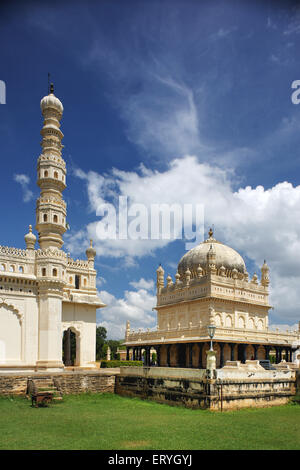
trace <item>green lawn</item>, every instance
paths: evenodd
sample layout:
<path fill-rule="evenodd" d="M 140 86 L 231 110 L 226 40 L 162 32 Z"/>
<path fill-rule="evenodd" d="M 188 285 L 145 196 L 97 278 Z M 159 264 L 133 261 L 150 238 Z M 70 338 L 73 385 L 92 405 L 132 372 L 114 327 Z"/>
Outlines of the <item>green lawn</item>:
<path fill-rule="evenodd" d="M 228 449 L 300 449 L 300 405 L 291 405 L 259 409 L 249 409 L 219 413 L 202 410 L 194 410 L 159 404 L 153 402 L 127 398 L 109 394 L 87 394 L 74 396 L 65 396 L 63 402 L 54 404 L 47 408 L 31 408 L 31 402 L 23 398 L 0 398 L 0 449 L 96 449 L 119 450 L 123 449 L 138 450 L 150 449 L 157 450 Z"/>

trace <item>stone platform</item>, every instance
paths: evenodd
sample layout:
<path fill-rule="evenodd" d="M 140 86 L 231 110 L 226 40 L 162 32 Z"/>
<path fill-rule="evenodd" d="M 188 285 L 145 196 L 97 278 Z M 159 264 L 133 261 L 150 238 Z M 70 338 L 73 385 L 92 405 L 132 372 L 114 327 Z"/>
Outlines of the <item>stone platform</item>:
<path fill-rule="evenodd" d="M 182 405 L 192 408 L 201 408 L 219 411 L 249 407 L 260 407 L 286 404 L 296 393 L 296 372 L 289 369 L 283 370 L 265 370 L 255 361 L 247 361 L 247 364 L 230 364 L 226 367 L 212 371 L 193 369 L 154 367 L 139 368 L 135 367 L 122 367 L 120 374 L 116 378 L 116 393 L 125 396 L 137 397 L 151 399 L 158 402 L 174 405 Z"/>

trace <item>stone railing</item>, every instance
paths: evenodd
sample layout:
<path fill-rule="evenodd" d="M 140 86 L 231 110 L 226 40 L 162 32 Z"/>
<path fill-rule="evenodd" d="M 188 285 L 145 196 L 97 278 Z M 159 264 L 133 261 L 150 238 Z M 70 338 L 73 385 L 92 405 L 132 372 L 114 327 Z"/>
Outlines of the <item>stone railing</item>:
<path fill-rule="evenodd" d="M 66 209 L 66 202 L 61 199 L 50 197 L 41 197 L 37 199 L 37 204 L 48 204 L 50 203 L 61 206 L 65 209 Z"/>
<path fill-rule="evenodd" d="M 89 269 L 89 266 L 88 261 L 84 260 L 78 260 L 80 259 L 75 260 L 69 257 L 68 258 L 68 263 L 67 265 L 69 269 Z"/>
<path fill-rule="evenodd" d="M 286 332 L 274 331 L 267 329 L 262 330 L 238 328 L 233 328 L 217 327 L 215 332 L 214 341 L 243 342 L 267 343 L 290 344 L 294 342 L 300 341 L 300 332 Z M 126 339 L 125 343 L 132 343 L 156 341 L 166 342 L 171 340 L 180 341 L 188 340 L 188 341 L 204 339 L 209 340 L 207 327 L 194 326 L 164 329 L 159 329 L 152 331 L 130 331 Z"/>
<path fill-rule="evenodd" d="M 26 258 L 27 256 L 27 251 L 24 249 L 20 249 L 12 247 L 2 246 L 0 246 L 0 258 L 3 256 L 7 257 L 20 258 Z"/>
<path fill-rule="evenodd" d="M 47 248 L 49 249 L 43 250 L 40 249 L 36 250 L 36 257 L 37 259 L 50 258 L 56 258 L 66 261 L 67 258 L 67 254 L 63 251 L 62 250 Z"/>
<path fill-rule="evenodd" d="M 244 302 L 250 302 L 259 305 L 268 305 L 268 292 L 265 291 L 264 287 L 259 285 L 248 283 L 242 286 L 238 285 L 221 285 L 219 286 L 214 284 L 210 286 L 208 283 L 194 282 L 188 286 L 178 285 L 180 286 L 173 285 L 169 288 L 164 288 L 157 296 L 157 306 L 172 304 L 179 302 L 204 298 L 209 296 L 222 299 L 223 298 Z"/>
<path fill-rule="evenodd" d="M 66 164 L 64 160 L 60 157 L 53 155 L 47 155 L 41 154 L 39 158 L 38 159 L 38 163 L 42 161 L 44 162 L 45 161 L 55 162 L 57 166 L 63 169 L 67 168 L 66 167 Z"/>

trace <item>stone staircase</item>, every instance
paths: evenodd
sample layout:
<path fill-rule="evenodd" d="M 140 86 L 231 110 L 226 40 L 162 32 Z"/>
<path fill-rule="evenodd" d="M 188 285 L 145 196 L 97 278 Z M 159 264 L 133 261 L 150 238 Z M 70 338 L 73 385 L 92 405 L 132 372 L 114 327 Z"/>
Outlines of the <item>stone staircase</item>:
<path fill-rule="evenodd" d="M 61 401 L 62 399 L 62 393 L 57 387 L 54 382 L 53 378 L 48 376 L 43 376 L 41 377 L 32 377 L 28 378 L 27 389 L 27 395 L 30 396 L 37 393 L 38 392 L 48 392 L 53 393 L 53 400 L 56 401 Z"/>

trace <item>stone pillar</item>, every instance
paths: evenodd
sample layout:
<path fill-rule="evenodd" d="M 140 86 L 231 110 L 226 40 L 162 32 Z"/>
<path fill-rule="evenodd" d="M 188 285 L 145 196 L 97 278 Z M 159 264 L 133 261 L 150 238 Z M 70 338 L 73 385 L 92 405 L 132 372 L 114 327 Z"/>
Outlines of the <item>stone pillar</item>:
<path fill-rule="evenodd" d="M 204 343 L 198 343 L 199 349 L 198 366 L 199 369 L 203 369 L 202 356 L 203 351 L 203 347 Z"/>
<path fill-rule="evenodd" d="M 235 344 L 233 343 L 228 343 L 230 347 L 231 351 L 231 356 L 230 360 L 233 361 L 234 361 L 234 350 Z"/>
<path fill-rule="evenodd" d="M 218 342 L 220 349 L 220 367 L 221 369 L 224 365 L 224 343 L 220 342 L 219 344 Z"/>
<path fill-rule="evenodd" d="M 145 346 L 145 366 L 149 367 L 150 365 L 150 348 L 149 346 Z"/>
<path fill-rule="evenodd" d="M 278 347 L 279 361 L 277 362 L 281 362 L 282 360 L 282 347 Z"/>
<path fill-rule="evenodd" d="M 255 345 L 252 345 L 254 349 L 254 360 L 257 360 L 257 353 L 259 345 L 253 344 Z"/>
<path fill-rule="evenodd" d="M 160 359 L 161 361 L 160 357 L 160 353 L 161 347 L 159 346 L 156 347 L 157 355 L 157 366 L 160 367 Z"/>
<path fill-rule="evenodd" d="M 63 368 L 62 355 L 62 334 L 61 330 L 62 316 L 62 299 L 64 282 L 53 282 L 49 279 L 39 280 L 39 356 L 36 365 L 39 368 L 48 370 L 53 368 L 54 370 Z"/>
<path fill-rule="evenodd" d="M 276 345 L 275 347 L 276 355 L 276 359 L 275 360 L 276 364 L 280 362 L 279 357 L 279 349 Z"/>
<path fill-rule="evenodd" d="M 266 360 L 270 360 L 270 356 L 269 355 L 271 347 L 267 345 L 264 345 L 265 353 L 265 358 Z"/>
<path fill-rule="evenodd" d="M 189 346 L 189 368 L 192 368 L 193 366 L 192 360 L 193 352 L 193 347 L 194 343 L 190 343 Z"/>
<path fill-rule="evenodd" d="M 289 349 L 287 346 L 285 349 L 285 358 L 286 362 L 289 362 Z"/>
<path fill-rule="evenodd" d="M 170 367 L 170 351 L 171 345 L 167 345 L 167 367 Z"/>
<path fill-rule="evenodd" d="M 242 347 L 243 347 L 242 352 L 242 363 L 244 363 L 245 365 L 246 361 L 246 350 L 248 345 L 247 344 L 243 344 Z"/>

